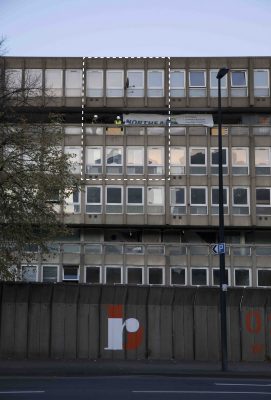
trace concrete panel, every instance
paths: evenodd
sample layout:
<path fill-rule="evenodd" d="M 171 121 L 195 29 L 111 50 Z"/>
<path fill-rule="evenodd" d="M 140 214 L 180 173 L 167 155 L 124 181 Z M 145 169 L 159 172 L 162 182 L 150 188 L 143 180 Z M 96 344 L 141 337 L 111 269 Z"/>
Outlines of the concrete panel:
<path fill-rule="evenodd" d="M 265 289 L 261 290 L 257 289 L 245 289 L 241 309 L 241 327 L 242 349 L 242 361 L 265 361 L 266 337 L 266 328 L 265 309 L 267 301 L 267 293 Z"/>
<path fill-rule="evenodd" d="M 14 357 L 15 337 L 15 326 L 16 304 L 16 284 L 5 284 L 4 283 L 2 293 L 1 322 L 1 357 L 3 358 Z"/>
<path fill-rule="evenodd" d="M 99 313 L 100 305 L 101 287 L 99 286 L 81 285 L 79 288 L 78 310 L 77 325 L 77 358 L 96 359 L 99 357 L 99 350 L 100 326 Z"/>
<path fill-rule="evenodd" d="M 194 360 L 194 306 L 195 294 L 197 289 L 189 288 L 175 288 L 175 293 L 173 307 L 173 358 L 183 360 L 190 361 Z"/>
<path fill-rule="evenodd" d="M 215 288 L 199 288 L 195 294 L 194 317 L 195 339 L 195 359 L 199 361 L 215 361 L 219 360 L 219 342 L 220 334 L 219 329 L 220 325 L 219 320 L 219 290 Z"/>
<path fill-rule="evenodd" d="M 271 358 L 271 290 L 267 290 L 266 292 L 267 296 L 266 309 L 266 316 L 265 314 L 266 320 L 266 352 L 265 356 L 267 360 L 270 360 Z"/>
<path fill-rule="evenodd" d="M 53 285 L 47 284 L 43 284 L 39 285 L 31 285 L 30 290 L 30 295 L 28 319 L 28 358 L 48 358 L 50 354 L 50 341 L 51 319 L 51 301 L 52 297 Z"/>
<path fill-rule="evenodd" d="M 160 305 L 161 305 L 162 288 L 158 287 L 151 287 L 149 292 L 148 303 L 148 318 L 147 322 L 148 328 L 148 346 L 147 353 L 149 359 L 160 359 L 161 343 L 161 309 Z"/>
<path fill-rule="evenodd" d="M 160 351 L 160 359 L 173 359 L 173 321 L 172 308 L 174 297 L 174 290 L 171 288 L 163 288 L 162 292 L 161 301 L 161 309 L 160 313 L 161 323 L 161 331 L 160 338 L 161 336 Z"/>
<path fill-rule="evenodd" d="M 241 361 L 241 347 L 240 324 L 240 305 L 242 301 L 243 289 L 229 289 L 227 296 L 227 335 L 228 341 L 227 340 L 228 349 L 228 357 L 229 361 L 236 362 Z"/>

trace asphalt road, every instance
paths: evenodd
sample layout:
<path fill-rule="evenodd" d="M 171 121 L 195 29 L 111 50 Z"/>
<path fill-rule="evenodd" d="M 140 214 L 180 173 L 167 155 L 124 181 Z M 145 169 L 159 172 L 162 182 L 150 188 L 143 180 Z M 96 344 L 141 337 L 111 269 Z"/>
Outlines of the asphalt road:
<path fill-rule="evenodd" d="M 232 379 L 214 378 L 196 378 L 156 377 L 124 376 L 122 377 L 101 377 L 79 378 L 75 377 L 55 378 L 15 378 L 17 377 L 0 378 L 0 400 L 7 400 L 13 399 L 24 400 L 59 400 L 64 399 L 83 400 L 125 400 L 146 400 L 160 399 L 205 400 L 219 399 L 226 400 L 245 400 L 271 399 L 271 380 Z"/>

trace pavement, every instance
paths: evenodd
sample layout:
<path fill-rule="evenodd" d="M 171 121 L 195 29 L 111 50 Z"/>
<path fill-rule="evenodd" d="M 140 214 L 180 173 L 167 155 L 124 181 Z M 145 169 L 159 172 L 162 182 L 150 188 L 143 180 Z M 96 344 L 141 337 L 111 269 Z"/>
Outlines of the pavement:
<path fill-rule="evenodd" d="M 0 360 L 0 377 L 15 376 L 19 377 L 34 376 L 40 377 L 49 376 L 61 377 L 70 376 L 76 376 L 80 377 L 89 376 L 113 376 L 134 375 L 151 376 L 149 375 L 195 377 L 218 377 L 271 379 L 271 361 L 259 362 L 248 362 L 228 363 L 228 367 L 227 371 L 221 371 L 221 362 L 202 362 L 196 361 L 192 362 L 188 362 L 172 360 L 168 361 L 140 360 L 40 360 L 20 360 L 8 359 L 6 360 Z"/>

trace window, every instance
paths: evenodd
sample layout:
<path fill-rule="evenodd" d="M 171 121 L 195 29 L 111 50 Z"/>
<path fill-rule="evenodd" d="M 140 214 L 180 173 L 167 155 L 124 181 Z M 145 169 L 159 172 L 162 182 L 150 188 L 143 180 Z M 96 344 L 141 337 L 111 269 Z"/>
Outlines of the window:
<path fill-rule="evenodd" d="M 254 72 L 254 96 L 257 97 L 268 97 L 270 92 L 269 91 L 269 71 L 266 69 L 255 69 Z"/>
<path fill-rule="evenodd" d="M 147 254 L 152 255 L 164 255 L 165 251 L 165 249 L 164 245 L 148 245 L 147 248 Z"/>
<path fill-rule="evenodd" d="M 206 95 L 206 71 L 204 70 L 190 70 L 189 73 L 189 96 L 192 97 L 205 97 Z"/>
<path fill-rule="evenodd" d="M 245 147 L 239 148 L 235 147 L 237 148 L 232 148 L 232 174 L 235 175 L 248 175 L 249 173 L 249 149 Z"/>
<path fill-rule="evenodd" d="M 256 214 L 259 215 L 271 215 L 271 203 L 270 188 L 256 188 Z"/>
<path fill-rule="evenodd" d="M 134 245 L 126 245 L 125 248 L 125 253 L 128 254 L 144 254 L 144 247 L 142 245 L 138 245 L 136 244 Z"/>
<path fill-rule="evenodd" d="M 46 91 L 49 96 L 60 97 L 63 95 L 63 71 L 59 69 L 46 69 L 45 72 L 45 87 Z"/>
<path fill-rule="evenodd" d="M 126 151 L 126 164 L 127 174 L 135 174 L 133 175 L 139 174 L 143 174 L 144 172 L 144 147 L 133 147 L 127 146 Z"/>
<path fill-rule="evenodd" d="M 153 285 L 163 285 L 165 277 L 164 276 L 164 272 L 165 272 L 163 267 L 149 267 L 147 272 L 149 273 L 147 274 L 148 280 L 148 284 Z"/>
<path fill-rule="evenodd" d="M 85 254 L 102 254 L 102 248 L 101 244 L 86 244 L 84 248 L 85 252 Z"/>
<path fill-rule="evenodd" d="M 147 129 L 147 135 L 155 135 L 164 136 L 165 134 L 165 127 L 160 127 L 162 126 L 157 127 L 157 126 L 155 127 L 151 126 L 153 127 L 149 127 L 145 128 Z"/>
<path fill-rule="evenodd" d="M 176 136 L 185 136 L 186 134 L 186 127 L 184 127 L 178 126 L 180 127 L 172 126 L 171 124 L 170 130 L 170 134 Z M 171 116 L 171 120 L 172 122 L 172 118 Z"/>
<path fill-rule="evenodd" d="M 74 135 L 74 134 L 78 135 L 82 133 L 82 130 L 80 125 L 66 125 L 64 128 L 64 130 L 65 134 Z"/>
<path fill-rule="evenodd" d="M 107 266 L 105 269 L 105 283 L 108 284 L 122 284 L 122 268 L 117 266 Z"/>
<path fill-rule="evenodd" d="M 86 274 L 86 283 L 97 284 L 101 283 L 101 267 L 99 266 L 87 266 L 85 270 Z"/>
<path fill-rule="evenodd" d="M 205 175 L 206 173 L 207 158 L 206 155 L 206 148 L 191 148 L 189 149 L 190 163 L 190 173 L 192 174 L 201 175 Z"/>
<path fill-rule="evenodd" d="M 103 170 L 102 147 L 87 147 L 86 150 L 86 173 L 89 174 L 101 174 Z"/>
<path fill-rule="evenodd" d="M 218 268 L 214 268 L 212 269 L 213 281 L 213 285 L 216 286 L 220 286 L 220 269 Z M 227 269 L 225 269 L 225 273 L 226 283 L 228 285 L 230 285 L 229 280 L 229 270 Z"/>
<path fill-rule="evenodd" d="M 127 70 L 127 79 L 126 83 L 127 89 L 126 93 L 127 97 L 144 97 L 144 71 L 142 70 Z"/>
<path fill-rule="evenodd" d="M 22 70 L 20 69 L 6 69 L 5 74 L 5 80 L 7 88 L 12 91 L 15 90 L 21 89 L 22 85 Z"/>
<path fill-rule="evenodd" d="M 95 135 L 103 135 L 104 133 L 104 128 L 101 126 L 89 125 L 85 125 L 85 132 L 86 134 Z"/>
<path fill-rule="evenodd" d="M 232 209 L 233 215 L 248 215 L 250 210 L 249 209 L 249 189 L 244 187 L 237 187 L 233 188 L 233 202 Z"/>
<path fill-rule="evenodd" d="M 22 266 L 22 281 L 33 282 L 37 282 L 37 266 Z"/>
<path fill-rule="evenodd" d="M 164 187 L 159 187 L 154 186 L 156 187 L 148 187 L 147 194 L 147 212 L 150 214 L 163 214 L 164 212 Z"/>
<path fill-rule="evenodd" d="M 251 286 L 251 270 L 246 268 L 238 268 L 234 269 L 234 285 L 237 286 L 241 286 L 245 287 L 247 286 Z"/>
<path fill-rule="evenodd" d="M 79 254 L 80 252 L 80 244 L 74 243 L 70 244 L 63 244 L 62 247 L 63 253 L 68 253 Z"/>
<path fill-rule="evenodd" d="M 216 77 L 219 70 L 217 69 L 211 69 L 210 72 L 210 96 L 213 97 L 218 97 L 218 80 Z M 227 75 L 225 75 L 221 80 L 221 95 L 222 97 L 226 97 L 228 96 L 227 83 Z"/>
<path fill-rule="evenodd" d="M 160 175 L 164 173 L 164 147 L 148 147 L 147 153 L 147 157 L 148 161 L 147 160 L 148 166 L 148 174 L 156 174 Z"/>
<path fill-rule="evenodd" d="M 103 71 L 101 70 L 87 70 L 86 77 L 86 96 L 89 97 L 103 97 Z"/>
<path fill-rule="evenodd" d="M 79 280 L 79 266 L 77 265 L 64 265 L 63 268 L 63 281 L 69 281 L 78 282 Z"/>
<path fill-rule="evenodd" d="M 126 212 L 129 214 L 142 214 L 144 211 L 144 189 L 145 188 L 141 187 L 131 186 L 133 187 L 127 187 L 127 201 Z"/>
<path fill-rule="evenodd" d="M 117 244 L 104 244 L 104 253 L 107 254 L 123 254 L 123 245 Z"/>
<path fill-rule="evenodd" d="M 74 174 L 79 174 L 81 171 L 81 147 L 78 146 L 76 147 L 65 146 L 64 149 L 64 153 L 70 156 L 69 158 L 70 166 L 70 171 Z"/>
<path fill-rule="evenodd" d="M 45 282 L 55 283 L 58 282 L 58 266 L 42 266 L 42 281 Z"/>
<path fill-rule="evenodd" d="M 70 97 L 81 97 L 82 93 L 82 70 L 80 69 L 69 69 L 67 70 L 66 71 L 66 79 L 65 96 Z"/>
<path fill-rule="evenodd" d="M 106 90 L 106 96 L 109 97 L 123 97 L 124 93 L 124 72 L 121 70 L 107 70 L 106 73 L 106 83 L 107 81 Z"/>
<path fill-rule="evenodd" d="M 247 71 L 245 70 L 231 70 L 231 96 L 234 97 L 247 97 L 248 93 L 247 86 Z"/>
<path fill-rule="evenodd" d="M 42 69 L 26 69 L 25 72 L 25 89 L 27 90 L 27 94 L 29 97 L 40 96 L 42 95 Z"/>
<path fill-rule="evenodd" d="M 177 70 L 171 70 L 170 73 L 170 96 L 173 97 L 185 97 L 186 93 L 185 88 L 185 71 L 183 70 L 179 70 L 175 69 Z"/>
<path fill-rule="evenodd" d="M 185 170 L 186 164 L 186 148 L 184 147 L 170 147 L 170 171 L 171 175 L 184 175 L 186 172 L 186 168 Z"/>
<path fill-rule="evenodd" d="M 214 215 L 218 215 L 219 213 L 219 188 L 217 187 L 212 187 L 211 190 L 211 213 Z M 223 198 L 224 210 L 224 214 L 229 214 L 229 192 L 228 187 L 223 186 Z"/>
<path fill-rule="evenodd" d="M 182 286 L 187 284 L 187 279 L 186 275 L 187 271 L 186 268 L 182 267 L 177 267 L 171 267 L 170 270 L 170 284 L 173 285 L 182 285 Z"/>
<path fill-rule="evenodd" d="M 219 170 L 218 172 L 219 158 L 219 153 L 218 148 L 211 148 L 211 173 L 213 174 L 217 174 L 218 176 Z M 227 148 L 223 148 L 222 151 L 222 166 L 223 174 L 228 174 L 228 150 Z"/>
<path fill-rule="evenodd" d="M 147 93 L 148 97 L 164 97 L 164 71 L 162 70 L 148 70 L 147 81 L 148 79 L 148 89 Z"/>
<path fill-rule="evenodd" d="M 127 270 L 127 276 L 126 283 L 129 284 L 134 284 L 139 285 L 143 284 L 143 268 L 141 267 L 127 267 L 126 272 Z"/>
<path fill-rule="evenodd" d="M 111 174 L 121 174 L 123 170 L 123 148 L 117 147 L 106 147 L 106 173 Z"/>
<path fill-rule="evenodd" d="M 66 213 L 72 214 L 70 213 L 76 214 L 81 212 L 80 201 L 80 194 L 79 190 L 76 190 L 67 197 L 65 198 L 64 211 Z"/>
<path fill-rule="evenodd" d="M 207 188 L 203 187 L 191 187 L 190 190 L 190 214 L 193 215 L 206 215 L 208 211 L 207 200 Z"/>
<path fill-rule="evenodd" d="M 102 211 L 102 187 L 100 186 L 90 186 L 86 187 L 86 213 L 93 214 L 100 214 Z"/>
<path fill-rule="evenodd" d="M 255 165 L 256 175 L 270 175 L 271 173 L 271 160 L 270 147 L 265 147 L 267 148 L 255 148 Z"/>
<path fill-rule="evenodd" d="M 123 187 L 111 186 L 107 186 L 106 189 L 106 212 L 111 213 L 118 214 L 122 214 L 123 210 L 123 206 L 122 197 L 123 197 L 122 192 Z"/>
<path fill-rule="evenodd" d="M 186 188 L 184 187 L 171 187 L 170 190 L 170 206 L 171 214 L 174 215 L 181 215 L 186 214 Z"/>
<path fill-rule="evenodd" d="M 204 285 L 204 286 L 208 285 L 208 272 L 207 268 L 202 268 L 196 267 L 198 268 L 191 268 L 191 285 L 198 286 Z"/>
<path fill-rule="evenodd" d="M 258 269 L 257 272 L 257 286 L 270 287 L 271 285 L 271 270 L 269 269 Z"/>

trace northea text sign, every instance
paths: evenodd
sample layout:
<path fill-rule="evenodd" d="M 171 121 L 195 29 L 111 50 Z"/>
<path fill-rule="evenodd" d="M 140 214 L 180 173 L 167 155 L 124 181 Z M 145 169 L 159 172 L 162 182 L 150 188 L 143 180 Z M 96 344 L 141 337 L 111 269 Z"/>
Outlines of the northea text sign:
<path fill-rule="evenodd" d="M 164 126 L 168 126 L 169 124 L 172 126 L 176 125 L 191 126 L 203 126 L 212 127 L 214 126 L 213 117 L 211 114 L 189 114 L 173 115 L 169 117 L 168 115 L 150 114 L 123 114 L 123 123 L 126 125 L 133 125 Z"/>

